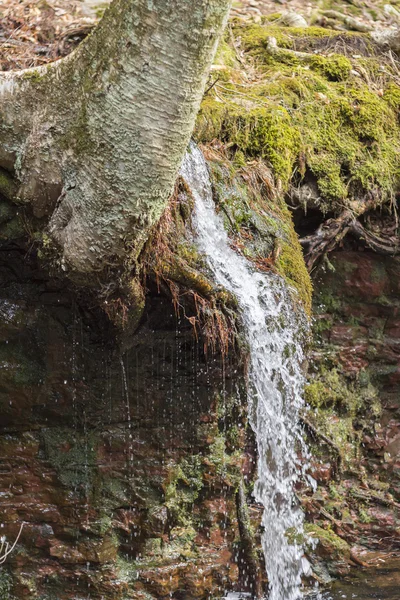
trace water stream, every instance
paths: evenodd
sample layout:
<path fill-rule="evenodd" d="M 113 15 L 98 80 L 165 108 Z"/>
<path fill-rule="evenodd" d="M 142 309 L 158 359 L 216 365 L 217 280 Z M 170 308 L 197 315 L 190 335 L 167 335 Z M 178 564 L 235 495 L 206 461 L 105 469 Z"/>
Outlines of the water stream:
<path fill-rule="evenodd" d="M 205 255 L 216 282 L 234 294 L 238 300 L 250 353 L 249 384 L 249 412 L 251 424 L 256 436 L 258 451 L 258 476 L 254 493 L 256 500 L 264 506 L 262 523 L 263 529 L 262 542 L 270 588 L 268 600 L 298 600 L 301 596 L 301 577 L 303 570 L 303 549 L 301 545 L 288 543 L 287 530 L 302 531 L 303 515 L 295 497 L 294 486 L 302 471 L 298 455 L 306 455 L 298 424 L 299 411 L 303 405 L 302 393 L 303 377 L 301 366 L 303 355 L 301 340 L 305 325 L 301 315 L 295 312 L 286 285 L 276 275 L 257 272 L 246 258 L 233 250 L 224 227 L 223 218 L 216 213 L 208 169 L 201 151 L 192 144 L 182 164 L 181 174 L 189 185 L 195 200 L 194 222 L 198 248 Z"/>

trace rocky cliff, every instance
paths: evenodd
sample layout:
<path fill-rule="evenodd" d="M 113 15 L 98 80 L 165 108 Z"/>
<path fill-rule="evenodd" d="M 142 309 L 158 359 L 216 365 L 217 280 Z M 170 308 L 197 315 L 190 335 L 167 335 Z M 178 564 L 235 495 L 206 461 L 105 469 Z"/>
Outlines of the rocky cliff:
<path fill-rule="evenodd" d="M 234 299 L 215 286 L 192 242 L 190 191 L 179 181 L 169 207 L 140 258 L 141 319 L 136 331 L 124 330 L 124 306 L 115 295 L 106 309 L 54 272 L 36 222 L 19 208 L 0 196 L 0 531 L 15 548 L 0 569 L 0 599 L 30 600 L 192 598 L 219 597 L 226 588 L 256 591 L 265 583 L 259 540 L 260 509 L 251 496 L 256 460 L 254 439 L 248 423 L 245 383 L 247 356 Z M 309 381 L 305 394 L 311 409 L 302 416 L 303 431 L 312 452 L 310 473 L 320 486 L 315 492 L 303 485 L 296 491 L 306 513 L 306 532 L 320 541 L 316 548 L 307 547 L 316 580 L 324 582 L 363 562 L 362 548 L 388 552 L 399 548 L 400 468 L 400 408 L 399 404 L 400 304 L 397 211 L 399 184 L 400 97 L 397 56 L 374 45 L 367 33 L 339 31 L 327 27 L 288 27 L 278 14 L 258 22 L 233 21 L 219 52 L 194 133 L 209 162 L 217 208 L 223 216 L 234 247 L 260 269 L 282 275 L 292 291 L 293 303 L 311 315 L 314 333 L 309 349 Z"/>

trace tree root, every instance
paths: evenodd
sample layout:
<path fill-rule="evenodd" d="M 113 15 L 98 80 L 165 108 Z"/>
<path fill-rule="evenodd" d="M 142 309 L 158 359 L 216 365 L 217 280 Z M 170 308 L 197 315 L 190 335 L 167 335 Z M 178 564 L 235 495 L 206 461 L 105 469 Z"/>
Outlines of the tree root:
<path fill-rule="evenodd" d="M 369 32 L 373 29 L 370 25 L 366 24 L 355 18 L 344 14 L 334 10 L 327 10 L 322 13 L 324 17 L 342 22 L 346 29 L 362 32 Z"/>
<path fill-rule="evenodd" d="M 362 226 L 360 222 L 355 219 L 351 224 L 350 231 L 355 237 L 364 241 L 369 248 L 382 255 L 395 256 L 399 250 L 399 238 L 393 236 L 385 238 L 380 237 L 372 233 Z"/>
<path fill-rule="evenodd" d="M 336 247 L 349 231 L 350 225 L 354 218 L 353 214 L 350 210 L 346 209 L 337 219 L 330 219 L 320 225 L 316 232 L 309 236 L 304 237 L 300 241 L 303 247 L 307 248 L 305 255 L 305 259 L 308 270 L 312 272 L 322 257 L 333 251 Z"/>
<path fill-rule="evenodd" d="M 305 52 L 298 51 L 290 49 L 283 49 L 278 47 L 276 38 L 271 36 L 267 39 L 266 48 L 268 52 L 272 55 L 277 56 L 295 56 L 301 58 L 308 58 L 314 56 L 313 54 Z"/>
<path fill-rule="evenodd" d="M 362 204 L 356 203 L 350 208 L 346 209 L 336 218 L 329 219 L 321 224 L 318 228 L 315 233 L 300 239 L 301 244 L 305 250 L 305 259 L 308 270 L 312 272 L 324 256 L 333 251 L 349 233 L 355 238 L 364 242 L 368 248 L 382 255 L 393 256 L 397 255 L 399 251 L 400 241 L 397 236 L 391 236 L 381 237 L 369 231 L 357 219 L 371 209 L 376 208 L 376 200 L 371 200 Z"/>
<path fill-rule="evenodd" d="M 395 52 L 400 52 L 400 28 L 393 29 L 380 29 L 376 30 L 371 26 L 360 21 L 354 18 L 333 10 L 327 10 L 322 13 L 320 17 L 320 21 L 324 20 L 324 25 L 328 25 L 332 28 L 346 29 L 368 34 L 378 47 L 385 49 L 389 49 Z M 272 54 L 278 54 L 278 53 L 301 57 L 312 56 L 310 54 L 289 49 L 284 49 L 278 48 L 277 43 L 275 38 L 271 37 L 267 42 L 266 48 Z M 342 24 L 342 27 L 335 26 L 338 22 Z"/>

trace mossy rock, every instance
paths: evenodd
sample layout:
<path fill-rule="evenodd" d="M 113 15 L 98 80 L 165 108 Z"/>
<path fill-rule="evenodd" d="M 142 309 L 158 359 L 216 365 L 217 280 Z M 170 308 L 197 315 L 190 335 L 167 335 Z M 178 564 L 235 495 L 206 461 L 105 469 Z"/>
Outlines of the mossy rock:
<path fill-rule="evenodd" d="M 305 524 L 305 533 L 314 539 L 318 540 L 320 548 L 320 552 L 319 553 L 324 555 L 332 560 L 337 560 L 350 559 L 350 546 L 345 540 L 341 538 L 331 529 L 325 529 L 316 524 Z"/>
<path fill-rule="evenodd" d="M 295 232 L 291 214 L 282 197 L 274 192 L 271 177 L 271 188 L 267 184 L 268 170 L 259 164 L 242 164 L 236 153 L 231 161 L 226 157 L 209 161 L 215 198 L 217 206 L 224 217 L 226 227 L 232 236 L 237 247 L 244 255 L 258 267 L 271 269 L 285 278 L 291 288 L 296 290 L 304 308 L 309 313 L 311 306 L 312 284 L 303 259 L 302 250 Z M 247 182 L 258 179 L 260 184 L 255 187 Z"/>
<path fill-rule="evenodd" d="M 95 474 L 97 469 L 96 466 L 96 450 L 98 442 L 96 434 L 89 432 L 72 431 L 68 429 L 60 428 L 42 429 L 42 435 L 46 456 L 50 463 L 53 465 L 62 484 L 73 491 L 77 493 L 88 495 L 92 493 Z"/>
<path fill-rule="evenodd" d="M 256 68 L 256 75 L 249 70 L 239 83 L 237 75 L 220 85 L 216 84 L 203 101 L 196 128 L 197 139 L 203 142 L 219 139 L 234 152 L 240 151 L 246 159 L 259 158 L 269 162 L 283 189 L 287 189 L 291 183 L 299 184 L 306 174 L 310 174 L 317 180 L 321 209 L 326 212 L 339 212 L 347 203 L 373 195 L 380 203 L 390 202 L 399 186 L 400 163 L 398 159 L 400 146 L 399 108 L 400 90 L 392 81 L 390 65 L 385 64 L 382 71 L 382 56 L 373 56 L 355 59 L 337 54 L 314 54 L 314 46 L 337 36 L 337 32 L 312 27 L 300 30 L 269 25 L 241 25 L 233 31 L 240 39 L 249 63 Z M 272 54 L 268 49 L 268 40 L 274 36 L 281 51 Z M 347 38 L 367 44 L 365 36 L 349 34 Z M 289 51 L 300 45 L 305 54 Z"/>

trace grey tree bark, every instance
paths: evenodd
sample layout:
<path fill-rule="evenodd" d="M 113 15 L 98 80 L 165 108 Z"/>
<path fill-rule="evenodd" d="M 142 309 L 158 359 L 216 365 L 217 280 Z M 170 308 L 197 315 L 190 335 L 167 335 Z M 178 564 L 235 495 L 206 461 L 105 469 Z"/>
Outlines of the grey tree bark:
<path fill-rule="evenodd" d="M 232 0 L 114 0 L 93 33 L 68 57 L 44 67 L 0 74 L 0 191 L 20 204 L 30 206 L 35 217 L 44 222 L 49 241 L 57 247 L 59 264 L 70 276 L 88 280 L 127 260 L 134 261 L 168 201 L 185 150 L 190 137 L 218 40 L 227 18 Z"/>

